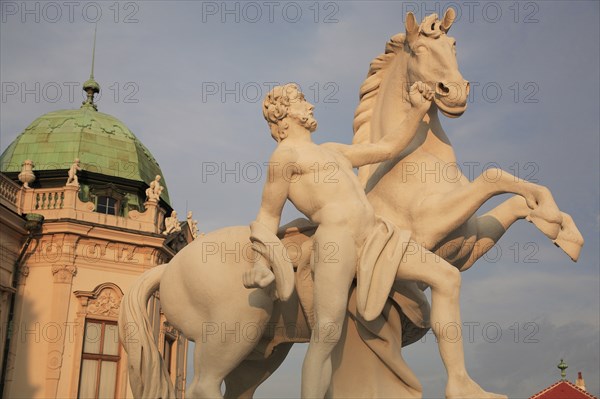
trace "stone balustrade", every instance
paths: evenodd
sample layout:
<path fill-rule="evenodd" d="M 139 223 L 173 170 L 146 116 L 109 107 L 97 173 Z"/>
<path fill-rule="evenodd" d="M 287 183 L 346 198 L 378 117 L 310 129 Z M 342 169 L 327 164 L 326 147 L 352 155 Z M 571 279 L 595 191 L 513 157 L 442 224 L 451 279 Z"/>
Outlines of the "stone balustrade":
<path fill-rule="evenodd" d="M 148 201 L 144 204 L 146 208 L 144 212 L 130 211 L 128 217 L 123 217 L 95 212 L 95 206 L 93 202 L 83 202 L 78 197 L 79 186 L 67 185 L 63 187 L 45 188 L 24 188 L 0 173 L 0 198 L 3 204 L 19 214 L 36 213 L 43 215 L 46 220 L 70 219 L 98 224 L 159 234 L 164 221 L 165 211 L 159 207 L 157 201 Z"/>
<path fill-rule="evenodd" d="M 60 191 L 48 191 L 36 190 L 35 197 L 35 204 L 34 209 L 37 211 L 41 210 L 45 210 L 62 209 L 64 204 L 64 192 Z"/>
<path fill-rule="evenodd" d="M 18 197 L 20 189 L 20 186 L 4 175 L 0 173 L 0 203 L 16 213 L 18 213 L 17 202 Z"/>

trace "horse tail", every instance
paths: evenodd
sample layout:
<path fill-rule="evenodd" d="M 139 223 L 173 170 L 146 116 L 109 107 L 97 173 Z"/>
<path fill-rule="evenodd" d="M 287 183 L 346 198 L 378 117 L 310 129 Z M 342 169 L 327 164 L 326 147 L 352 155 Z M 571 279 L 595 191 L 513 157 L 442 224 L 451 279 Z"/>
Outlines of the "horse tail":
<path fill-rule="evenodd" d="M 131 388 L 135 398 L 175 398 L 174 389 L 167 370 L 154 338 L 153 330 L 148 317 L 147 306 L 149 299 L 158 288 L 164 272 L 168 264 L 163 264 L 147 271 L 138 278 L 127 293 L 123 297 L 120 308 L 119 323 L 119 334 L 120 340 L 128 356 L 128 371 Z"/>

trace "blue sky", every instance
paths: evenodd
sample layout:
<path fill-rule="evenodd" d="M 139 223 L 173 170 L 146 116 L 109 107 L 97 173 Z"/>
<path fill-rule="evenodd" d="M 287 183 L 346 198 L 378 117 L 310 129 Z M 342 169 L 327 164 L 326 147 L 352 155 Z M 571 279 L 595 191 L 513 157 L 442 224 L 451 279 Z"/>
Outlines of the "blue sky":
<path fill-rule="evenodd" d="M 577 371 L 583 371 L 589 391 L 597 396 L 600 392 L 599 251 L 600 215 L 599 31 L 600 3 L 592 1 L 473 2 L 469 3 L 372 1 L 324 2 L 74 2 L 70 9 L 61 2 L 3 2 L 0 29 L 0 70 L 2 86 L 0 141 L 1 151 L 37 116 L 55 110 L 80 106 L 80 87 L 89 75 L 94 21 L 98 27 L 95 75 L 103 90 L 98 109 L 122 120 L 152 152 L 164 172 L 173 206 L 181 213 L 191 209 L 203 232 L 231 225 L 247 225 L 257 213 L 265 170 L 255 168 L 267 160 L 274 147 L 261 113 L 260 101 L 272 83 L 298 82 L 315 108 L 319 127 L 314 140 L 351 143 L 353 114 L 369 62 L 382 51 L 389 37 L 404 30 L 405 11 L 414 11 L 419 19 L 432 12 L 442 12 L 452 4 L 459 16 L 450 33 L 457 39 L 459 67 L 464 77 L 471 82 L 472 90 L 468 111 L 459 119 L 442 118 L 443 125 L 456 151 L 459 165 L 477 175 L 492 163 L 549 187 L 560 207 L 573 216 L 587 242 L 576 265 L 526 221 L 515 224 L 491 253 L 463 275 L 462 319 L 471 326 L 465 353 L 471 374 L 485 387 L 517 398 L 528 397 L 559 379 L 557 365 L 562 357 L 569 365 L 568 378 L 573 381 Z M 424 385 L 424 398 L 442 397 L 446 377 L 432 334 L 402 352 Z M 297 345 L 279 371 L 261 387 L 257 397 L 298 397 L 300 368 L 306 345 Z M 286 206 L 283 222 L 298 216 L 292 206 Z"/>

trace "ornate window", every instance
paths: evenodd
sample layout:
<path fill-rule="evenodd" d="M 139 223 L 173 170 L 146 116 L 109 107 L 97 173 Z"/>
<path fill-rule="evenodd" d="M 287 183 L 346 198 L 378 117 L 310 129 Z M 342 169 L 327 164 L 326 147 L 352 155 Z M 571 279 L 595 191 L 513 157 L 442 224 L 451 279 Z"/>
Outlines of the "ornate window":
<path fill-rule="evenodd" d="M 89 193 L 95 205 L 95 211 L 99 213 L 118 216 L 122 216 L 124 205 L 126 205 L 126 200 L 127 192 L 120 189 L 112 183 L 101 186 L 94 186 L 90 188 Z"/>
<path fill-rule="evenodd" d="M 73 358 L 72 384 L 69 397 L 86 398 L 119 398 L 127 396 L 127 378 L 126 355 L 119 342 L 117 322 L 123 291 L 115 284 L 108 282 L 99 285 L 91 291 L 75 291 L 74 295 L 80 300 L 75 323 L 75 345 L 77 349 Z M 162 350 L 162 355 L 174 385 L 176 398 L 183 397 L 185 390 L 185 372 L 187 341 L 173 326 L 166 322 L 164 315 L 160 310 L 160 301 L 156 292 L 148 303 L 148 314 L 153 328 L 156 345 Z"/>
<path fill-rule="evenodd" d="M 79 387 L 78 394 L 78 398 L 114 398 L 116 394 L 116 390 L 118 371 L 119 351 L 118 330 L 116 322 L 99 320 L 87 319 L 85 325 L 84 341 L 83 346 Z"/>
<path fill-rule="evenodd" d="M 118 204 L 117 200 L 111 197 L 107 196 L 98 196 L 96 199 L 96 212 L 113 215 L 117 215 L 117 204 Z"/>
<path fill-rule="evenodd" d="M 93 291 L 74 291 L 75 296 L 79 299 L 80 305 L 76 321 L 77 331 L 75 336 L 78 337 L 75 344 L 78 349 L 74 358 L 73 383 L 70 397 L 85 398 L 109 398 L 124 397 L 126 393 L 126 376 L 127 368 L 120 364 L 124 357 L 118 338 L 118 331 L 117 320 L 121 301 L 123 294 L 121 290 L 117 285 L 108 282 L 98 285 Z"/>

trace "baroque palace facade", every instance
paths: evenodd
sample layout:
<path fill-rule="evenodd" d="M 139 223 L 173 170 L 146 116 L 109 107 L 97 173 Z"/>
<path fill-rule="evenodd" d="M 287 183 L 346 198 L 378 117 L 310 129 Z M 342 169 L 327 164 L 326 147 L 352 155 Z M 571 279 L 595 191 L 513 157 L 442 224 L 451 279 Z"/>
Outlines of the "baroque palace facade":
<path fill-rule="evenodd" d="M 134 280 L 146 270 L 168 261 L 198 234 L 190 213 L 186 222 L 179 222 L 172 208 L 159 165 L 149 151 L 124 124 L 112 116 L 97 111 L 94 96 L 100 90 L 92 75 L 83 86 L 88 98 L 79 109 L 51 112 L 37 118 L 7 147 L 0 159 L 0 338 L 2 396 L 6 398 L 132 398 L 128 382 L 126 355 L 119 343 L 117 322 L 121 298 Z M 157 343 L 167 364 L 178 397 L 185 397 L 187 340 L 164 320 L 157 293 L 148 304 Z M 136 339 L 136 326 L 125 326 L 128 339 Z"/>

